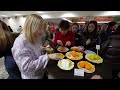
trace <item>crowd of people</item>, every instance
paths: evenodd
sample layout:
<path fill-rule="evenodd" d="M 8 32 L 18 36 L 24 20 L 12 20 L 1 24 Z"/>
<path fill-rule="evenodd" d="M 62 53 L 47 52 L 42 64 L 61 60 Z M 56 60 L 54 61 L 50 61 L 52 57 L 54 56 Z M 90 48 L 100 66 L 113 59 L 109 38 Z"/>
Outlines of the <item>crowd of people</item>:
<path fill-rule="evenodd" d="M 0 57 L 5 57 L 5 66 L 8 73 L 10 79 L 47 79 L 46 67 L 49 60 L 49 58 L 47 54 L 46 53 L 46 46 L 49 45 L 52 47 L 56 48 L 59 46 L 64 46 L 68 47 L 77 46 L 84 46 L 86 49 L 95 51 L 96 49 L 96 45 L 100 45 L 100 51 L 99 53 L 103 59 L 109 59 L 112 64 L 113 79 L 114 78 L 116 78 L 120 70 L 120 53 L 120 48 L 119 44 L 120 40 L 120 25 L 117 23 L 113 21 L 109 22 L 110 23 L 105 23 L 101 25 L 98 25 L 97 21 L 91 20 L 93 21 L 87 21 L 84 25 L 80 25 L 77 23 L 72 23 L 72 24 L 65 20 L 62 20 L 59 24 L 58 28 L 53 32 L 53 29 L 50 28 L 50 26 L 47 21 L 45 21 L 41 16 L 34 14 L 30 14 L 26 19 L 26 21 L 22 30 L 23 31 L 19 30 L 20 31 L 19 33 L 15 33 L 12 31 L 10 29 L 4 22 L 0 20 Z M 96 75 L 91 78 L 92 79 L 101 79 L 103 78 L 97 75 Z"/>

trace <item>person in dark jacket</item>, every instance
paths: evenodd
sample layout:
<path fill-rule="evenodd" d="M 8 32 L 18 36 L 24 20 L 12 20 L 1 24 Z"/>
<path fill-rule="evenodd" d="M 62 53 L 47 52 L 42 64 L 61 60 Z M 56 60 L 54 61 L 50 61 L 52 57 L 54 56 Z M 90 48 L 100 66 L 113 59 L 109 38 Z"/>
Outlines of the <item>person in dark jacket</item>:
<path fill-rule="evenodd" d="M 81 44 L 82 42 L 82 46 L 83 46 L 87 49 L 95 51 L 97 50 L 95 49 L 97 44 L 99 45 L 101 42 L 100 37 L 97 33 L 97 22 L 95 21 L 90 21 L 87 27 L 87 31 L 83 33 L 83 35 L 81 39 L 82 39 Z"/>
<path fill-rule="evenodd" d="M 112 35 L 112 31 L 115 31 L 116 27 L 116 25 L 117 23 L 113 21 L 108 23 L 108 27 L 106 33 L 107 31 L 107 37 L 111 36 Z"/>
<path fill-rule="evenodd" d="M 81 35 L 79 33 L 79 27 L 78 23 L 73 23 L 72 26 L 72 31 L 75 35 L 75 46 L 81 46 Z"/>
<path fill-rule="evenodd" d="M 8 27 L 11 32 L 13 32 L 12 28 L 9 26 Z"/>
<path fill-rule="evenodd" d="M 108 26 L 107 23 L 105 23 L 101 26 L 100 31 L 99 35 L 100 34 L 101 43 L 107 39 L 107 32 L 106 31 Z"/>
<path fill-rule="evenodd" d="M 9 75 L 9 79 L 21 79 L 21 74 L 17 65 L 14 60 L 14 59 L 12 55 L 11 49 L 13 45 L 15 38 L 20 34 L 10 32 L 10 31 L 8 27 L 4 22 L 0 20 L 0 58 L 4 56 L 5 60 L 4 59 L 5 63 L 5 67 Z"/>
<path fill-rule="evenodd" d="M 116 30 L 112 35 L 116 35 L 120 34 L 120 26 L 119 24 Z"/>
<path fill-rule="evenodd" d="M 120 25 L 117 29 L 117 32 L 119 32 L 115 35 L 111 35 L 113 36 L 108 37 L 108 39 L 101 44 L 101 47 L 100 54 L 104 59 L 109 60 L 109 62 L 113 63 L 111 64 L 112 66 L 112 72 L 113 78 L 118 78 L 118 74 L 120 71 L 120 27 L 119 29 Z"/>

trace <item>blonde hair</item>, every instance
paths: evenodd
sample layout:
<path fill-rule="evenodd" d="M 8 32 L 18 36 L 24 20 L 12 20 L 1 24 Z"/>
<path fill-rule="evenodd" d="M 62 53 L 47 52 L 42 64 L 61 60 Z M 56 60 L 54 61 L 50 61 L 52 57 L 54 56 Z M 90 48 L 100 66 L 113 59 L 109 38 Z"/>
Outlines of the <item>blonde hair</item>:
<path fill-rule="evenodd" d="M 42 27 L 43 25 L 43 18 L 41 16 L 34 14 L 30 14 L 32 15 L 29 15 L 26 19 L 24 27 L 22 32 L 30 43 L 33 44 L 35 44 L 37 40 L 37 38 L 35 36 L 35 32 L 38 31 L 39 27 Z"/>

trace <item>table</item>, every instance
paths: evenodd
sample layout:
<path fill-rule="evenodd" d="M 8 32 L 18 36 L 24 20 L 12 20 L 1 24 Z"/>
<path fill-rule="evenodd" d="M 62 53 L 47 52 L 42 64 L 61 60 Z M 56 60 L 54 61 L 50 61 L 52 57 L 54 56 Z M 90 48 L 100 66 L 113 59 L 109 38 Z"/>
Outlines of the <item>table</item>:
<path fill-rule="evenodd" d="M 78 61 L 71 60 L 74 61 L 75 65 L 73 69 L 69 71 L 65 71 L 60 69 L 57 65 L 58 61 L 56 60 L 49 60 L 47 67 L 47 71 L 49 75 L 50 74 L 54 79 L 90 79 L 93 75 L 97 74 L 101 76 L 102 76 L 103 79 L 112 79 L 112 68 L 111 63 L 107 60 L 103 60 L 103 63 L 99 64 L 94 64 L 95 66 L 95 72 L 93 73 L 85 73 L 84 77 L 78 76 L 74 76 L 74 68 L 77 68 L 77 63 L 80 61 L 82 61 L 80 60 Z M 82 60 L 85 60 L 84 57 Z"/>

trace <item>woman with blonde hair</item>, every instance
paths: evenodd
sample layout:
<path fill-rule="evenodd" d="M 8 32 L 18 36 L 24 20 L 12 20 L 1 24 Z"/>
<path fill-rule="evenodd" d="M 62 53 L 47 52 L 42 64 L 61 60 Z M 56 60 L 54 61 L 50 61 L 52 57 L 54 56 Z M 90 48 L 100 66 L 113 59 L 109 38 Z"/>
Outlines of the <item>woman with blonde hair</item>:
<path fill-rule="evenodd" d="M 41 36 L 44 31 L 44 21 L 42 17 L 38 15 L 34 14 L 29 15 L 26 19 L 26 20 L 22 33 L 19 35 L 18 39 L 17 37 L 12 48 L 12 53 L 15 60 L 19 68 L 21 73 L 22 79 L 42 79 L 44 78 L 46 69 L 45 69 L 49 59 L 47 54 L 44 55 L 45 49 L 46 48 L 42 47 L 39 41 L 39 37 Z"/>
<path fill-rule="evenodd" d="M 9 79 L 21 79 L 21 74 L 17 65 L 16 66 L 16 62 L 15 62 L 13 57 L 12 54 L 11 49 L 13 45 L 15 38 L 20 34 L 16 33 L 12 33 L 9 28 L 4 22 L 0 20 L 0 58 L 3 57 L 4 57 L 4 61 L 5 67 L 9 75 Z"/>

